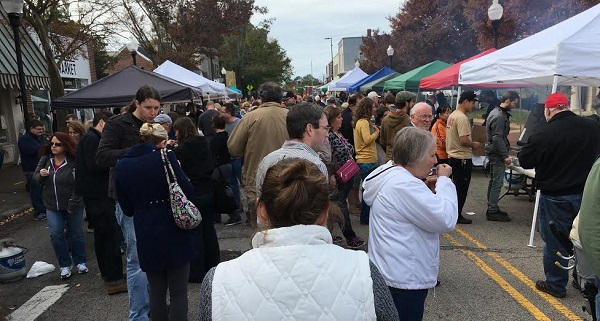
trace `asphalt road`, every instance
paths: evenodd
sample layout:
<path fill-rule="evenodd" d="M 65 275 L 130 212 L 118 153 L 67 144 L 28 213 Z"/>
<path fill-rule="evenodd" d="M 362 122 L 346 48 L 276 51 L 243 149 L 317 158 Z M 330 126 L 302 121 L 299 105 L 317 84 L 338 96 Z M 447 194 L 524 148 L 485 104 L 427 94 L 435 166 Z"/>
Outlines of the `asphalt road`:
<path fill-rule="evenodd" d="M 535 280 L 543 278 L 542 261 L 542 242 L 537 234 L 534 242 L 535 248 L 527 247 L 534 203 L 530 202 L 527 196 L 507 196 L 500 201 L 500 206 L 510 214 L 514 221 L 507 223 L 490 222 L 485 220 L 485 195 L 488 183 L 481 170 L 475 170 L 465 210 L 475 212 L 472 225 L 459 225 L 456 230 L 441 237 L 441 268 L 439 278 L 441 285 L 430 291 L 426 301 L 425 320 L 587 320 L 591 320 L 591 316 L 580 310 L 584 300 L 578 291 L 569 286 L 566 298 L 556 299 L 535 290 Z M 127 294 L 109 296 L 105 294 L 92 245 L 93 239 L 92 234 L 86 234 L 89 275 L 75 275 L 68 281 L 60 280 L 58 271 L 35 278 L 0 285 L 0 316 L 9 314 L 18 309 L 45 287 L 55 285 L 66 285 L 66 291 L 39 316 L 36 320 L 125 320 L 127 316 Z M 45 222 L 34 221 L 28 214 L 0 226 L 0 238 L 12 237 L 21 245 L 30 249 L 26 259 L 28 269 L 36 260 L 57 264 Z M 227 228 L 219 225 L 217 229 L 222 251 L 232 257 L 239 251 L 247 251 L 250 247 L 251 228 L 245 224 Z M 198 310 L 199 284 L 189 284 L 189 320 L 197 320 Z M 368 227 L 358 224 L 358 217 L 352 217 L 357 235 L 368 239 Z"/>

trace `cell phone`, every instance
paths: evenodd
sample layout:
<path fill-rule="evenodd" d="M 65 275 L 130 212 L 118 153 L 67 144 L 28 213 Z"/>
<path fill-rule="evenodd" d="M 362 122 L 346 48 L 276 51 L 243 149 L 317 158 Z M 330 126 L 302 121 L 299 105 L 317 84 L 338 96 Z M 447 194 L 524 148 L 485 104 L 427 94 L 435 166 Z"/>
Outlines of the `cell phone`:
<path fill-rule="evenodd" d="M 437 175 L 437 167 L 432 167 L 430 170 L 428 177 L 429 176 L 433 176 Z"/>

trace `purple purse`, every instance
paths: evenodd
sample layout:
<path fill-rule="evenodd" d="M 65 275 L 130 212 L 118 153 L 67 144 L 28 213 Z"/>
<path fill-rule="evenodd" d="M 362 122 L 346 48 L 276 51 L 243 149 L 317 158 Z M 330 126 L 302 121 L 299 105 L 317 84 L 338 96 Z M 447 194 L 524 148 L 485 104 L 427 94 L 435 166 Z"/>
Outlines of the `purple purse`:
<path fill-rule="evenodd" d="M 188 200 L 178 183 L 173 169 L 164 149 L 161 149 L 161 154 L 169 191 L 169 200 L 175 223 L 179 228 L 186 229 L 192 229 L 199 225 L 202 219 L 200 211 L 197 208 L 192 202 Z"/>

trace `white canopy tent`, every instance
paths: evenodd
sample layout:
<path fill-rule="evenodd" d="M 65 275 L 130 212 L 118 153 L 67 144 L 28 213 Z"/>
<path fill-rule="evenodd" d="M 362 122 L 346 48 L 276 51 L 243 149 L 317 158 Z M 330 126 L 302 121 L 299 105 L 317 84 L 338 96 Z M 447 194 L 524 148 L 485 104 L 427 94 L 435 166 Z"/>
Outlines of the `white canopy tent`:
<path fill-rule="evenodd" d="M 328 91 L 347 91 L 349 86 L 350 86 L 362 79 L 369 76 L 368 74 L 363 71 L 357 66 L 353 69 L 346 73 L 346 74 L 336 81 L 333 81 L 329 83 Z"/>
<path fill-rule="evenodd" d="M 459 83 L 463 85 L 472 84 L 508 84 L 553 85 L 553 92 L 558 85 L 573 86 L 600 86 L 600 31 L 600 5 L 597 5 L 573 17 L 497 51 L 463 64 L 460 69 L 459 78 Z"/>
<path fill-rule="evenodd" d="M 154 72 L 194 87 L 200 88 L 203 95 L 205 94 L 210 97 L 215 97 L 226 96 L 227 94 L 224 84 L 215 82 L 208 79 L 199 74 L 198 74 L 167 60 L 155 69 Z"/>

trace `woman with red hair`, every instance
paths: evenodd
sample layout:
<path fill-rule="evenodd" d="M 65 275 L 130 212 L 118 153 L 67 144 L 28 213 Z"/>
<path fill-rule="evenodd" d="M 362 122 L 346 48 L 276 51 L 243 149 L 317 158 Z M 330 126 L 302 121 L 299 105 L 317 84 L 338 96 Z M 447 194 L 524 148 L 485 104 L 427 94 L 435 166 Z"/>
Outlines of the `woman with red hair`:
<path fill-rule="evenodd" d="M 34 173 L 34 177 L 42 186 L 43 201 L 47 211 L 47 219 L 52 244 L 60 266 L 60 275 L 62 279 L 70 279 L 73 262 L 75 263 L 79 274 L 87 273 L 85 243 L 82 230 L 83 218 L 83 204 L 81 196 L 76 194 L 75 185 L 75 167 L 76 143 L 68 134 L 56 131 L 47 145 L 41 149 L 41 158 Z M 69 232 L 69 242 L 67 242 L 65 234 L 65 224 Z M 70 243 L 71 253 L 68 252 Z"/>

